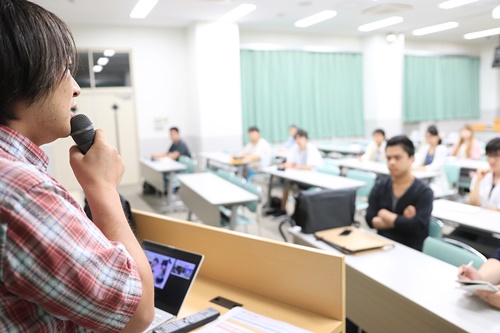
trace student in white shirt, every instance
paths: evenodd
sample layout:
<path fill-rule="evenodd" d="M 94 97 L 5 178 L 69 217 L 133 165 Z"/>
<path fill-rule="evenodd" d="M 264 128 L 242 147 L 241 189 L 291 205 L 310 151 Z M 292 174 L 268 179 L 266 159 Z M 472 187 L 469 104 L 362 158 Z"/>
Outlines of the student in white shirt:
<path fill-rule="evenodd" d="M 259 129 L 255 126 L 248 128 L 248 135 L 250 142 L 244 147 L 243 152 L 243 156 L 251 158 L 251 162 L 247 171 L 247 179 L 249 180 L 255 175 L 257 171 L 268 166 L 270 164 L 271 156 L 271 147 L 267 141 L 261 137 Z"/>
<path fill-rule="evenodd" d="M 427 144 L 423 146 L 415 156 L 415 160 L 413 170 L 418 171 L 439 171 L 438 175 L 432 179 L 430 186 L 436 196 L 437 195 L 449 189 L 449 185 L 447 179 L 444 167 L 447 155 L 447 148 L 443 145 L 436 126 L 432 125 L 427 128 L 426 137 Z"/>
<path fill-rule="evenodd" d="M 385 153 L 386 143 L 385 132 L 381 129 L 375 129 L 372 134 L 373 141 L 370 142 L 365 152 L 361 157 L 361 160 L 364 161 L 385 162 Z"/>
<path fill-rule="evenodd" d="M 487 160 L 489 164 L 489 168 L 485 169 L 478 169 L 471 182 L 469 198 L 469 204 L 495 210 L 500 210 L 500 186 L 496 185 L 500 183 L 500 138 L 494 138 L 487 143 L 486 148 L 486 152 Z"/>
<path fill-rule="evenodd" d="M 306 131 L 299 129 L 294 136 L 296 144 L 292 148 L 289 158 L 286 163 L 280 165 L 280 168 L 285 169 L 287 168 L 301 170 L 312 170 L 323 165 L 323 160 L 321 154 L 315 145 L 308 142 L 308 135 Z M 275 214 L 277 216 L 286 214 L 286 205 L 289 193 L 288 189 L 284 189 L 281 204 L 281 210 Z M 298 184 L 292 184 L 293 187 L 298 188 Z"/>
<path fill-rule="evenodd" d="M 500 138 L 494 138 L 487 143 L 486 148 L 486 156 L 490 167 L 486 169 L 479 169 L 473 178 L 471 184 L 468 204 L 494 210 L 500 210 Z M 458 227 L 449 235 L 450 238 L 457 239 L 466 243 L 481 252 L 488 257 L 494 253 L 496 249 L 500 247 L 500 240 L 492 236 L 475 233 L 468 228 Z"/>

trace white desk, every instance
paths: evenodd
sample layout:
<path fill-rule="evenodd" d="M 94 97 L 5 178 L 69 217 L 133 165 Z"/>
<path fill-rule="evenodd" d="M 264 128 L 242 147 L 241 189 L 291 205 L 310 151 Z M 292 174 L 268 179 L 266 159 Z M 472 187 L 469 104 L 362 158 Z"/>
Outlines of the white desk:
<path fill-rule="evenodd" d="M 206 159 L 206 163 L 207 169 L 210 165 L 210 161 L 215 162 L 227 166 L 232 167 L 236 167 L 238 175 L 242 176 L 245 168 L 252 161 L 247 158 L 239 159 L 235 159 L 229 154 L 223 152 L 219 152 L 203 152 L 198 155 Z"/>
<path fill-rule="evenodd" d="M 290 169 L 287 169 L 283 171 L 278 170 L 276 166 L 271 166 L 264 169 L 262 171 L 271 175 L 268 188 L 268 204 L 270 201 L 273 181 L 273 177 L 277 177 L 312 186 L 314 186 L 326 189 L 338 190 L 354 188 L 359 188 L 365 186 L 365 182 L 347 178 L 345 177 L 331 175 L 314 171 Z"/>
<path fill-rule="evenodd" d="M 357 159 L 350 158 L 348 159 L 339 159 L 334 162 L 340 167 L 351 169 L 374 172 L 378 175 L 389 175 L 390 173 L 386 163 L 382 163 L 371 161 L 361 161 Z M 421 179 L 427 179 L 429 180 L 439 175 L 439 171 L 413 171 L 412 173 L 416 178 Z"/>
<path fill-rule="evenodd" d="M 167 199 L 166 206 L 169 207 L 172 200 L 174 184 L 175 173 L 187 169 L 186 165 L 173 160 L 169 158 L 165 158 L 157 160 L 153 160 L 145 158 L 140 158 L 140 166 L 141 174 L 147 182 L 160 191 L 162 198 L 165 188 L 166 175 L 169 175 L 169 183 L 167 191 Z"/>
<path fill-rule="evenodd" d="M 232 211 L 231 215 L 230 224 L 231 231 L 235 229 L 238 205 L 260 200 L 258 196 L 243 189 L 229 182 L 214 174 L 207 172 L 201 173 L 179 175 L 178 178 L 181 184 L 179 193 L 182 199 L 190 211 L 194 212 L 205 224 L 220 227 L 220 215 L 218 206 L 230 206 Z"/>
<path fill-rule="evenodd" d="M 326 154 L 334 152 L 339 153 L 345 155 L 357 156 L 363 154 L 366 148 L 360 144 L 342 144 L 324 143 L 315 144 L 318 149 Z"/>
<path fill-rule="evenodd" d="M 489 163 L 486 161 L 481 160 L 463 159 L 458 159 L 454 157 L 447 157 L 446 162 L 446 164 L 449 164 L 458 166 L 462 169 L 464 169 L 472 171 L 476 171 L 478 169 L 485 169 L 489 168 Z"/>
<path fill-rule="evenodd" d="M 345 256 L 346 270 L 346 303 L 347 317 L 369 333 L 407 332 L 500 332 L 500 312 L 476 297 L 456 288 L 457 268 L 406 246 L 397 243 L 393 249 L 362 254 Z M 301 233 L 299 228 L 290 228 L 295 243 L 313 247 L 335 253 L 339 252 L 323 242 L 316 240 L 314 236 Z"/>
<path fill-rule="evenodd" d="M 456 202 L 442 199 L 433 201 L 433 207 L 432 216 L 436 217 L 444 222 L 449 222 L 456 223 L 468 228 L 483 231 L 483 232 L 500 234 L 500 212 Z"/>

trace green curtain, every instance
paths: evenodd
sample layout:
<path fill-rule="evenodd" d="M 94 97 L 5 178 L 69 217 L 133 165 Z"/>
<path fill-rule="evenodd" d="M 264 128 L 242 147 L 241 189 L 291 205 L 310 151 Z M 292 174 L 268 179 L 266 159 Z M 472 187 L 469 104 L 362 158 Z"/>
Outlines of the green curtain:
<path fill-rule="evenodd" d="M 479 99 L 479 82 L 480 60 L 476 57 L 446 56 L 405 56 L 404 86 L 404 122 L 413 122 L 434 120 L 457 119 L 476 118 L 480 116 Z"/>
<path fill-rule="evenodd" d="M 272 143 L 286 140 L 289 125 L 294 124 L 308 132 L 310 138 L 320 138 L 364 135 L 362 55 L 358 54 L 342 53 L 316 53 L 301 51 L 263 51 L 241 50 L 242 101 L 243 129 L 245 140 L 248 126 L 256 126 L 260 129 L 262 136 Z"/>

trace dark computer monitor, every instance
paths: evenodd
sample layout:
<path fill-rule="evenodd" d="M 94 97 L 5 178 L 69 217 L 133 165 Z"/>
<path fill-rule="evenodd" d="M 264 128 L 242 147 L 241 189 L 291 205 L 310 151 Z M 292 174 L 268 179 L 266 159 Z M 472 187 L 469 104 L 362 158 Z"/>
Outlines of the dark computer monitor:
<path fill-rule="evenodd" d="M 356 193 L 356 189 L 346 189 L 344 190 L 333 190 L 301 191 L 296 198 L 296 206 L 292 218 L 298 226 L 301 226 L 303 233 L 312 233 L 323 230 L 339 227 L 351 225 L 354 220 Z"/>

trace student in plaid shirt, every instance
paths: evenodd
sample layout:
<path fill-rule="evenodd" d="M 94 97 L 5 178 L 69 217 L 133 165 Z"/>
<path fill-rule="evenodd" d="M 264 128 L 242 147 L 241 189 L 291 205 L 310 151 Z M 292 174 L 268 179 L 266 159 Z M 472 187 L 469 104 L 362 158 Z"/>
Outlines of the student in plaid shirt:
<path fill-rule="evenodd" d="M 115 148 L 107 144 L 104 133 L 97 129 L 94 143 L 86 155 L 82 155 L 76 146 L 69 150 L 70 163 L 92 210 L 94 222 L 89 221 L 81 207 L 65 188 L 46 173 L 48 158 L 39 146 L 70 135 L 71 108 L 76 105 L 75 99 L 80 93 L 80 88 L 73 78 L 72 68 L 76 61 L 76 50 L 71 33 L 63 22 L 53 14 L 38 6 L 25 0 L 0 0 L 0 332 L 140 332 L 147 328 L 154 316 L 154 290 L 152 276 L 148 261 L 130 228 L 124 215 L 116 189 L 124 172 L 124 165 Z"/>

